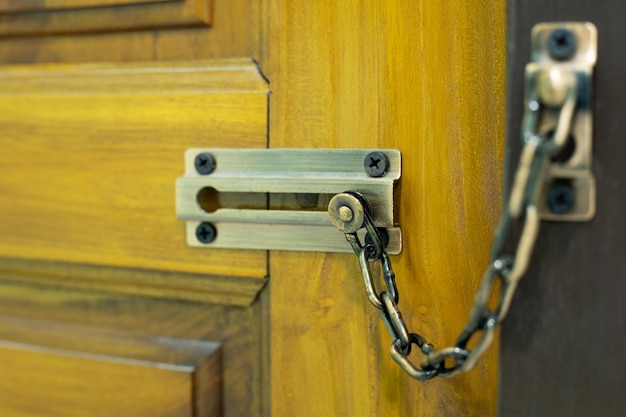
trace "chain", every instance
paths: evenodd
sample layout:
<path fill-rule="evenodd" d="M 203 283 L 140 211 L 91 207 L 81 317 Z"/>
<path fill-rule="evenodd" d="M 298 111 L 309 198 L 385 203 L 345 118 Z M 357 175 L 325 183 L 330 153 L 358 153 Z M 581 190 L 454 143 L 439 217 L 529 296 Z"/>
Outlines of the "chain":
<path fill-rule="evenodd" d="M 367 297 L 373 306 L 379 310 L 392 340 L 390 354 L 394 361 L 414 379 L 427 380 L 437 376 L 450 377 L 471 370 L 493 341 L 496 326 L 501 323 L 506 316 L 519 281 L 526 272 L 538 233 L 540 220 L 536 202 L 539 186 L 543 181 L 551 157 L 562 150 L 567 139 L 576 104 L 577 88 L 575 77 L 568 71 L 550 75 L 560 82 L 561 90 L 540 91 L 540 98 L 534 90 L 526 98 L 522 137 L 524 144 L 508 202 L 504 207 L 496 231 L 489 264 L 484 273 L 467 323 L 453 346 L 437 349 L 419 334 L 410 332 L 398 307 L 399 296 L 390 259 L 385 250 L 385 230 L 376 228 L 366 199 L 360 193 L 350 192 L 338 194 L 330 204 L 338 210 L 329 210 L 334 224 L 343 232 L 358 258 Z M 549 136 L 536 133 L 541 103 L 546 101 L 545 95 L 557 92 L 561 97 L 557 126 L 553 135 Z M 505 253 L 505 245 L 511 241 L 511 230 L 514 223 L 522 228 L 512 256 Z M 385 288 L 381 293 L 377 290 L 371 267 L 376 264 L 382 272 Z M 417 366 L 408 358 L 414 346 L 418 347 L 423 356 Z M 499 296 L 497 305 L 493 310 L 488 304 L 499 280 Z M 358 236 L 357 231 L 366 228 L 367 234 L 364 244 Z M 480 332 L 480 337 L 470 351 L 467 343 Z"/>

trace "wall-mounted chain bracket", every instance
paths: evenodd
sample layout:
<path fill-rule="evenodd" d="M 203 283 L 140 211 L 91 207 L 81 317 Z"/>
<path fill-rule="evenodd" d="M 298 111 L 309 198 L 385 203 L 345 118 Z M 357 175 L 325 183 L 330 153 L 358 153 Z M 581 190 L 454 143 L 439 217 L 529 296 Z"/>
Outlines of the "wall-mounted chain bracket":
<path fill-rule="evenodd" d="M 523 125 L 524 142 L 528 140 L 528 135 L 537 134 L 557 137 L 562 136 L 565 141 L 560 152 L 552 157 L 543 181 L 538 190 L 537 205 L 541 219 L 557 221 L 588 221 L 595 215 L 595 181 L 592 171 L 592 75 L 597 55 L 597 30 L 592 23 L 566 22 L 552 22 L 536 24 L 531 33 L 531 62 L 526 66 L 525 81 L 525 113 Z"/>
<path fill-rule="evenodd" d="M 374 224 L 388 236 L 387 252 L 398 255 L 402 248 L 401 230 L 394 222 L 394 187 L 401 174 L 401 159 L 399 150 L 388 149 L 374 150 L 352 149 L 189 149 L 185 155 L 185 174 L 176 181 L 176 217 L 185 221 L 188 246 L 212 248 L 268 249 L 305 251 L 352 252 L 352 248 L 332 224 L 327 211 L 328 202 L 336 195 L 348 190 L 356 191 L 366 197 L 371 206 Z M 351 215 L 346 208 L 339 208 L 345 219 Z"/>

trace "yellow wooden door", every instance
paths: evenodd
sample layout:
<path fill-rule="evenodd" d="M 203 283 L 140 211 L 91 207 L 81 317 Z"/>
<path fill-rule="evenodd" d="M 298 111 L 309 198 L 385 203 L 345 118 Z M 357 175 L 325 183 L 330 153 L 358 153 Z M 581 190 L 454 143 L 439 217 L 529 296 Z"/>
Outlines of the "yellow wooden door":
<path fill-rule="evenodd" d="M 467 318 L 480 275 L 487 261 L 491 237 L 499 209 L 502 165 L 504 65 L 504 0 L 440 1 L 181 0 L 177 1 L 105 0 L 0 2 L 0 211 L 0 414 L 14 416 L 124 415 L 129 416 L 495 416 L 497 371 L 495 348 L 467 376 L 423 382 L 410 380 L 389 357 L 390 342 L 378 313 L 368 304 L 354 254 L 200 249 L 187 247 L 183 222 L 176 220 L 174 182 L 183 172 L 183 150 L 193 147 L 398 148 L 403 154 L 403 173 L 397 193 L 397 218 L 404 234 L 404 252 L 392 258 L 400 292 L 400 306 L 407 324 L 438 347 L 453 343 Z"/>

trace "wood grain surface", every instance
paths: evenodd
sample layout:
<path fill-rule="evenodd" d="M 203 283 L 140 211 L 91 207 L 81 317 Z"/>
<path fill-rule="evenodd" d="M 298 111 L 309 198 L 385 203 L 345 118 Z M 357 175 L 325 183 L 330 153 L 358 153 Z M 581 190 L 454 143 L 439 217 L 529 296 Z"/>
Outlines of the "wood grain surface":
<path fill-rule="evenodd" d="M 0 13 L 0 37 L 12 38 L 26 36 L 62 35 L 84 33 L 121 31 L 192 26 L 210 26 L 212 21 L 212 4 L 210 0 L 186 0 L 184 1 L 155 2 L 135 1 L 120 5 L 118 0 L 117 8 L 106 0 L 104 5 L 88 1 L 86 5 L 91 7 L 84 7 L 79 3 L 75 3 L 73 8 L 68 8 L 66 3 L 61 2 L 53 3 L 48 7 L 32 10 L 26 10 L 26 13 Z M 107 2 L 109 7 L 92 7 L 95 6 L 107 6 Z M 21 6 L 28 9 L 28 4 Z"/>
<path fill-rule="evenodd" d="M 399 148 L 403 154 L 403 174 L 398 192 L 399 222 L 404 234 L 405 251 L 393 260 L 400 292 L 400 308 L 411 330 L 420 333 L 439 348 L 453 343 L 467 318 L 478 283 L 486 264 L 493 231 L 500 208 L 504 106 L 504 1 L 411 2 L 407 1 L 325 2 L 275 0 L 270 7 L 270 67 L 265 71 L 271 83 L 270 147 L 344 147 Z M 471 373 L 456 378 L 417 382 L 405 375 L 389 357 L 390 341 L 377 311 L 368 304 L 355 255 L 274 252 L 270 253 L 272 416 L 492 416 L 496 415 L 497 343 Z"/>
<path fill-rule="evenodd" d="M 542 2 L 530 1 L 510 1 L 508 10 L 509 32 L 507 104 L 508 108 L 507 147 L 511 155 L 507 169 L 510 177 L 514 171 L 521 146 L 520 131 L 523 112 L 523 86 L 524 68 L 530 57 L 530 30 L 535 23 L 565 21 L 594 23 L 598 30 L 598 59 L 593 78 L 593 169 L 597 186 L 597 211 L 594 220 L 584 223 L 543 222 L 529 270 L 520 284 L 508 318 L 502 325 L 500 411 L 500 417 L 616 417 L 625 415 L 626 367 L 623 360 L 623 347 L 626 343 L 626 269 L 624 221 L 626 167 L 623 156 L 626 152 L 626 120 L 623 116 L 626 100 L 623 45 L 626 31 L 620 20 L 626 13 L 626 3 L 620 0 Z"/>
<path fill-rule="evenodd" d="M 0 278 L 7 281 L 88 290 L 104 291 L 153 297 L 206 302 L 227 305 L 249 306 L 256 301 L 267 280 L 259 277 L 238 277 L 230 275 L 209 275 L 202 273 L 187 273 L 96 265 L 26 259 L 0 258 Z"/>
<path fill-rule="evenodd" d="M 51 322 L 0 318 L 0 409 L 3 414 L 16 417 L 31 416 L 80 416 L 96 414 L 102 416 L 222 416 L 222 364 L 219 344 L 181 339 L 148 337 L 125 332 L 97 330 L 92 328 L 57 324 Z"/>
<path fill-rule="evenodd" d="M 188 8 L 185 3 L 205 4 L 206 0 L 188 0 L 150 4 L 140 4 L 131 7 L 137 10 L 136 18 L 139 23 L 149 18 L 157 19 L 157 26 L 150 27 L 140 26 L 131 31 L 123 30 L 122 24 L 134 25 L 126 6 L 117 8 L 123 19 L 117 22 L 113 12 L 103 12 L 98 9 L 83 11 L 87 14 L 74 24 L 84 32 L 77 34 L 37 36 L 18 36 L 0 37 L 0 59 L 2 63 L 89 62 L 112 62 L 182 60 L 251 57 L 263 63 L 267 42 L 265 38 L 267 15 L 265 11 L 267 0 L 212 0 L 211 17 L 212 27 L 208 27 L 204 21 L 197 27 L 182 27 L 174 21 L 183 17 L 196 25 L 199 19 L 196 11 Z M 46 25 L 33 26 L 36 22 L 24 27 L 13 27 L 19 31 L 30 30 L 45 31 Z M 50 22 L 58 31 L 68 26 Z M 15 24 L 5 23 L 4 32 Z M 154 9 L 151 13 L 143 13 L 147 7 Z"/>
<path fill-rule="evenodd" d="M 268 296 L 261 290 L 267 279 L 267 253 L 192 250 L 184 243 L 184 223 L 176 220 L 174 179 L 183 173 L 183 153 L 186 148 L 202 146 L 267 146 L 267 84 L 250 58 L 262 61 L 265 47 L 261 12 L 266 5 L 255 0 L 214 0 L 210 12 L 213 26 L 181 27 L 180 12 L 164 13 L 198 1 L 176 1 L 117 8 L 126 11 L 151 7 L 155 13 L 136 16 L 139 20 L 158 16 L 160 29 L 149 29 L 137 24 L 130 32 L 122 25 L 133 16 L 112 22 L 112 13 L 97 9 L 80 11 L 79 36 L 52 19 L 46 28 L 34 21 L 41 36 L 5 37 L 0 39 L 0 62 L 36 65 L 3 65 L 0 92 L 3 113 L 0 161 L 4 220 L 0 220 L 4 251 L 0 257 L 0 321 L 32 321 L 38 326 L 24 326 L 22 333 L 4 333 L 1 368 L 12 376 L 5 379 L 12 400 L 0 401 L 0 415 L 72 415 L 88 408 L 82 415 L 213 415 L 215 390 L 201 388 L 203 377 L 166 368 L 169 352 L 154 358 L 154 366 L 120 365 L 120 358 L 132 357 L 136 345 L 110 340 L 106 352 L 90 350 L 104 341 L 100 334 L 129 333 L 145 340 L 151 349 L 172 338 L 200 344 L 217 342 L 222 346 L 221 373 L 209 371 L 207 381 L 221 379 L 223 409 L 217 414 L 230 417 L 268 415 Z M 41 334 L 59 327 L 65 329 L 62 347 Z M 76 11 L 56 12 L 43 8 L 39 16 L 69 16 Z M 185 15 L 197 22 L 198 14 L 187 10 Z M 111 4 L 129 3 L 125 0 L 101 0 Z M 62 6 L 62 1 L 47 2 L 47 6 Z M 146 388 L 134 396 L 133 387 Z M 223 62 L 218 58 L 240 58 Z"/>
<path fill-rule="evenodd" d="M 116 416 L 171 415 L 204 415 L 198 410 L 215 410 L 211 404 L 199 404 L 216 399 L 212 386 L 219 374 L 222 381 L 222 407 L 220 417 L 260 416 L 266 393 L 262 381 L 265 373 L 261 359 L 265 323 L 263 317 L 267 300 L 263 296 L 254 306 L 243 308 L 114 294 L 104 292 L 58 289 L 40 285 L 13 284 L 2 281 L 0 285 L 0 373 L 2 381 L 1 399 L 12 393 L 13 402 L 0 401 L 0 415 L 23 416 L 77 415 L 69 406 L 91 407 L 92 413 L 82 408 L 82 415 L 111 415 L 107 410 L 119 410 L 117 403 L 133 405 L 135 413 L 120 411 Z M 221 346 L 221 368 L 215 369 L 219 362 L 204 362 L 208 352 L 215 348 L 215 342 Z M 48 398 L 48 403 L 36 403 L 37 398 Z M 194 413 L 189 412 L 189 404 L 196 404 Z M 16 377 L 9 380 L 8 372 Z M 82 389 L 86 396 L 78 395 Z M 73 392 L 72 385 L 79 386 Z"/>
<path fill-rule="evenodd" d="M 258 280 L 259 290 L 267 273 L 265 252 L 215 251 L 189 248 L 186 243 L 185 224 L 176 218 L 174 180 L 184 172 L 184 150 L 196 146 L 265 147 L 267 139 L 267 87 L 254 64 L 247 60 L 184 63 L 117 65 L 57 65 L 30 67 L 13 66 L 0 68 L 0 123 L 2 130 L 0 161 L 4 174 L 0 179 L 0 255 L 6 258 L 72 262 L 76 264 L 249 278 Z M 141 282 L 130 275 L 127 285 L 137 285 Z M 15 271 L 15 263 L 0 268 Z M 114 280 L 125 284 L 121 274 Z M 185 290 L 184 280 L 177 283 Z M 152 280 L 152 286 L 159 285 L 157 280 Z"/>
<path fill-rule="evenodd" d="M 171 180 L 180 174 L 179 150 L 190 144 L 154 138 L 177 137 L 181 130 L 190 141 L 206 140 L 207 133 L 220 132 L 220 139 L 210 135 L 212 146 L 265 146 L 268 132 L 256 112 L 264 107 L 267 122 L 267 87 L 256 77 L 254 93 L 234 95 L 205 90 L 205 81 L 182 76 L 173 60 L 195 61 L 208 58 L 253 57 L 270 83 L 269 135 L 271 147 L 399 148 L 404 158 L 403 178 L 398 189 L 399 221 L 405 236 L 405 253 L 393 259 L 401 292 L 400 307 L 409 326 L 440 347 L 453 343 L 467 318 L 477 284 L 486 262 L 500 203 L 504 103 L 504 0 L 439 1 L 375 0 L 361 2 L 292 0 L 213 0 L 212 28 L 166 29 L 0 39 L 0 59 L 5 63 L 165 61 L 174 70 L 166 82 L 149 82 L 153 78 L 127 74 L 140 89 L 136 94 L 119 93 L 117 83 L 105 83 L 113 92 L 104 94 L 95 87 L 102 77 L 87 77 L 73 72 L 77 94 L 60 95 L 53 77 L 25 76 L 34 88 L 50 92 L 32 100 L 14 83 L 7 87 L 3 108 L 20 140 L 7 141 L 10 150 L 33 156 L 47 170 L 54 169 L 61 176 L 39 175 L 23 160 L 0 154 L 0 163 L 14 167 L 37 188 L 16 187 L 23 179 L 4 179 L 27 196 L 13 215 L 31 222 L 6 225 L 17 245 L 30 239 L 19 251 L 5 238 L 0 254 L 13 258 L 1 272 L 0 316 L 223 343 L 224 416 L 239 416 L 494 416 L 496 407 L 497 354 L 494 348 L 472 373 L 454 379 L 417 382 L 404 375 L 389 356 L 390 341 L 377 312 L 367 303 L 354 255 L 274 252 L 270 254 L 270 286 L 251 307 L 237 307 L 98 292 L 105 283 L 124 280 L 130 270 L 140 270 L 122 291 L 172 299 L 179 284 L 189 300 L 196 287 L 200 296 L 212 283 L 200 283 L 203 275 L 251 277 L 261 283 L 265 274 L 264 253 L 236 255 L 191 254 L 170 239 L 162 246 L 140 247 L 126 229 L 147 230 L 151 240 L 163 241 L 154 232 L 163 219 L 168 239 L 180 233 L 170 205 Z M 97 228 L 99 237 L 88 237 L 60 215 L 64 207 L 57 193 L 61 188 L 77 208 L 74 221 Z M 87 151 L 89 162 L 102 169 L 113 162 L 121 167 L 111 178 L 83 169 L 75 151 Z M 157 171 L 147 189 L 132 181 L 133 174 Z M 136 154 L 148 144 L 158 163 L 142 154 L 139 163 L 131 164 L 128 152 Z M 42 286 L 41 277 L 47 274 L 68 285 L 63 290 Z M 125 226 L 105 227 L 93 215 L 104 214 Z M 52 164 L 42 157 L 44 143 L 63 162 Z M 238 116 L 240 108 L 256 108 L 252 130 L 248 116 Z M 44 244 L 59 231 L 68 231 L 51 247 Z M 40 211 L 43 206 L 56 218 L 50 226 Z M 30 272 L 25 252 L 40 259 Z M 231 109 L 220 114 L 211 103 L 217 100 Z M 74 141 L 85 133 L 98 140 L 91 142 Z M 92 199 L 104 210 L 103 214 L 88 208 Z M 207 99 L 188 93 L 196 87 L 203 90 Z M 88 281 L 87 291 L 66 288 Z M 73 150 L 75 154 L 60 151 L 59 142 Z M 11 77 L 25 69 L 4 69 Z M 135 217 L 121 208 L 139 208 Z M 182 93 L 170 87 L 183 84 Z M 35 148 L 32 136 L 42 138 Z"/>
<path fill-rule="evenodd" d="M 143 3 L 152 3 L 170 1 L 185 1 L 183 0 L 0 0 L 0 12 L 7 12 L 42 11 L 50 11 L 60 9 L 76 9 L 88 7 L 101 7 L 125 5 Z"/>
<path fill-rule="evenodd" d="M 0 164 L 3 168 L 3 192 L 4 220 L 0 221 L 5 251 L 0 259 L 0 320 L 31 320 L 46 328 L 58 326 L 83 327 L 84 340 L 69 336 L 62 350 L 36 338 L 41 329 L 24 328 L 24 334 L 35 338 L 3 352 L 16 377 L 10 391 L 16 393 L 13 403 L 0 401 L 0 415 L 48 416 L 52 411 L 68 415 L 84 406 L 94 413 L 106 413 L 121 405 L 134 404 L 133 412 L 118 411 L 116 415 L 211 414 L 212 391 L 192 390 L 198 380 L 190 374 L 162 370 L 158 357 L 154 368 L 118 366 L 116 358 L 132 354 L 132 345 L 111 343 L 118 351 L 84 362 L 92 338 L 103 332 L 127 332 L 144 336 L 153 348 L 163 338 L 220 343 L 222 351 L 222 416 L 260 416 L 268 408 L 267 359 L 267 294 L 260 293 L 267 276 L 266 253 L 190 250 L 184 242 L 184 223 L 176 220 L 174 179 L 183 173 L 183 152 L 191 146 L 265 147 L 267 143 L 267 84 L 250 58 L 262 56 L 260 5 L 256 0 L 213 1 L 215 28 L 169 29 L 96 33 L 93 24 L 109 31 L 94 8 L 91 21 L 80 22 L 90 32 L 79 35 L 13 37 L 0 39 L 0 61 L 4 64 L 36 64 L 3 66 L 0 90 L 4 91 Z M 140 395 L 133 404 L 133 391 L 127 385 L 138 385 L 148 378 L 149 395 L 163 396 L 151 403 Z M 42 394 L 27 383 L 35 377 L 51 388 Z M 167 27 L 176 26 L 176 13 L 161 15 Z M 108 379 L 85 382 L 84 369 Z M 87 396 L 66 388 L 84 382 Z M 21 338 L 13 332 L 3 338 L 9 344 Z M 48 402 L 26 403 L 49 393 Z M 151 233 L 162 230 L 164 241 Z M 14 220 L 23 215 L 21 226 Z M 180 7 L 183 2 L 167 2 Z"/>

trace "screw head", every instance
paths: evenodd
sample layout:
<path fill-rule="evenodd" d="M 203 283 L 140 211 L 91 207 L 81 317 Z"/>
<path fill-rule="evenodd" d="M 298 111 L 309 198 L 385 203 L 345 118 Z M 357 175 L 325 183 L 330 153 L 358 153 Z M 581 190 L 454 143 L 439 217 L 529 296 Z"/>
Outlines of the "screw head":
<path fill-rule="evenodd" d="M 577 47 L 577 40 L 575 34 L 570 30 L 563 28 L 558 28 L 551 33 L 548 39 L 547 43 L 549 55 L 554 59 L 561 61 L 569 59 L 574 53 Z"/>
<path fill-rule="evenodd" d="M 381 177 L 385 175 L 387 171 L 389 163 L 388 159 L 384 153 L 378 151 L 374 151 L 369 153 L 364 160 L 364 168 L 367 174 L 372 177 Z"/>
<path fill-rule="evenodd" d="M 575 205 L 575 193 L 572 184 L 567 181 L 555 181 L 547 192 L 546 200 L 546 204 L 551 212 L 554 214 L 565 214 L 571 211 Z"/>
<path fill-rule="evenodd" d="M 212 224 L 207 222 L 202 222 L 196 229 L 196 236 L 199 242 L 204 244 L 208 244 L 214 241 L 217 235 L 216 227 Z"/>
<path fill-rule="evenodd" d="M 213 172 L 216 166 L 214 157 L 208 153 L 201 153 L 196 156 L 194 161 L 194 165 L 197 172 L 202 175 L 207 175 Z"/>

